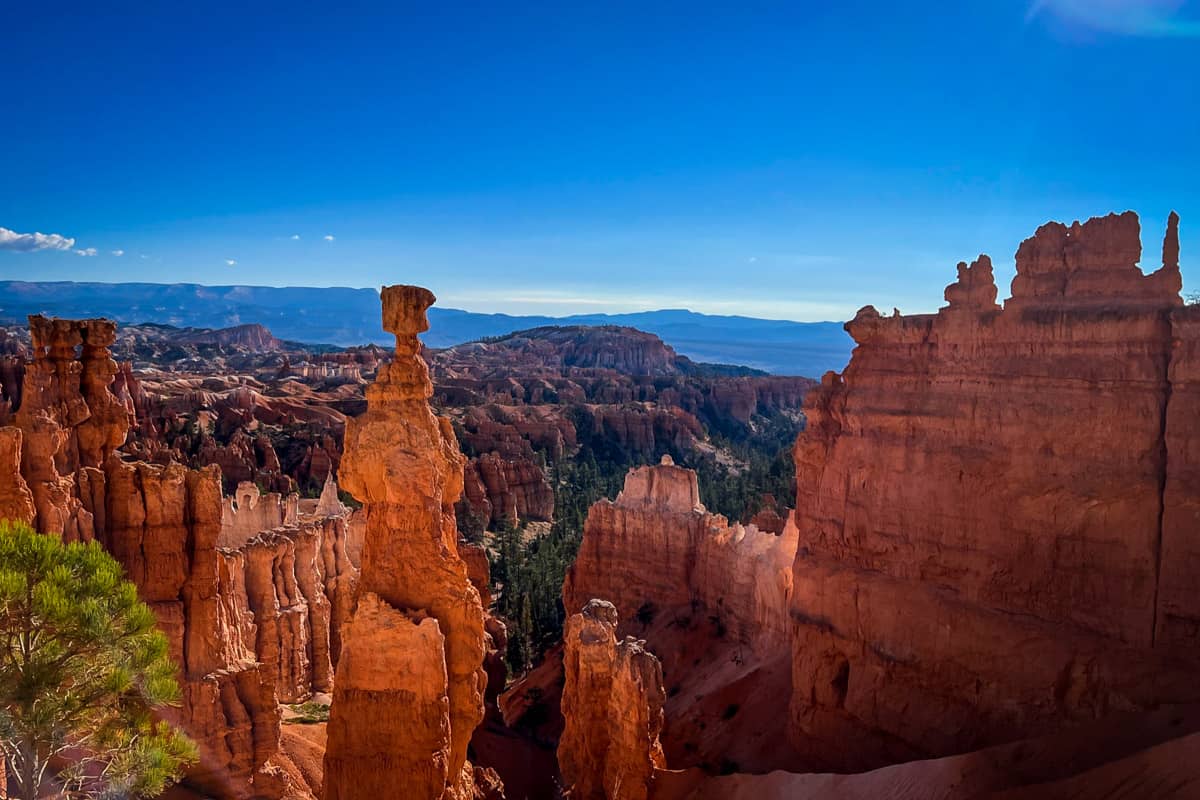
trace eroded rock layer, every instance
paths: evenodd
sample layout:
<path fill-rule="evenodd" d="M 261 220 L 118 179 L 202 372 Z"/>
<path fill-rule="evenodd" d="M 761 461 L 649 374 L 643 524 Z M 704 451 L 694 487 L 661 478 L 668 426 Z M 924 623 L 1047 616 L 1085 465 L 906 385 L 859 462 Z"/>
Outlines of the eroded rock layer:
<path fill-rule="evenodd" d="M 24 383 L 12 418 L 17 427 L 0 429 L 0 470 L 11 471 L 16 453 L 23 473 L 0 496 L 0 513 L 33 521 L 41 532 L 101 542 L 123 566 L 169 639 L 173 660 L 179 665 L 182 703 L 168 715 L 199 744 L 200 760 L 187 782 L 210 796 L 225 798 L 308 797 L 307 789 L 294 783 L 280 763 L 280 700 L 299 700 L 329 688 L 332 655 L 338 651 L 338 627 L 348 613 L 355 572 L 344 552 L 346 522 L 342 517 L 313 518 L 250 537 L 236 535 L 222 524 L 221 472 L 215 465 L 195 471 L 176 463 L 123 462 L 114 451 L 129 431 L 130 414 L 109 388 L 117 371 L 107 349 L 116 327 L 106 320 L 69 321 L 31 318 L 33 361 L 22 370 Z M 284 503 L 276 494 L 265 502 Z"/>
<path fill-rule="evenodd" d="M 1140 271 L 1139 220 L 1131 211 L 1069 226 L 1050 222 L 1019 247 L 1011 298 L 1001 310 L 988 259 L 962 266 L 938 314 L 883 317 L 867 306 L 846 327 L 858 345 L 844 375 L 829 373 L 804 402 L 809 425 L 795 447 L 800 548 L 794 566 L 792 736 L 814 765 L 846 769 L 959 752 L 1134 708 L 1195 697 L 1197 596 L 1182 589 L 1196 572 L 1199 487 L 1196 468 L 1195 313 L 1181 307 L 1176 217 L 1170 221 L 1162 268 L 1147 276 Z"/>
<path fill-rule="evenodd" d="M 789 640 L 788 597 L 797 542 L 795 526 L 789 525 L 781 535 L 726 521 L 724 516 L 707 513 L 700 499 L 696 472 L 675 465 L 665 456 L 659 465 L 632 468 L 616 501 L 601 500 L 590 508 L 580 550 L 564 581 L 563 600 L 566 608 L 582 607 L 591 597 L 610 599 L 621 611 L 623 623 L 645 627 L 658 616 L 688 609 L 694 614 L 715 616 L 725 636 L 763 654 L 786 648 Z"/>
<path fill-rule="evenodd" d="M 564 607 L 581 608 L 591 597 L 610 599 L 622 610 L 618 633 L 645 639 L 662 661 L 668 693 L 666 721 L 661 740 L 669 762 L 676 767 L 756 771 L 800 767 L 787 744 L 785 716 L 779 713 L 778 699 L 790 695 L 790 648 L 789 599 L 798 534 L 790 515 L 780 521 L 782 535 L 727 521 L 724 516 L 708 513 L 701 502 L 696 473 L 663 459 L 663 464 L 631 469 L 616 501 L 601 500 L 590 508 L 578 556 L 563 582 Z"/>
<path fill-rule="evenodd" d="M 616 636 L 618 612 L 611 603 L 593 599 L 568 620 L 564 633 L 564 659 L 565 681 L 561 705 L 566 724 L 558 748 L 558 759 L 566 795 L 574 800 L 646 800 L 655 769 L 666 766 L 659 741 L 665 696 L 661 666 L 655 656 L 644 648 L 644 643 L 629 637 L 619 641 Z"/>
<path fill-rule="evenodd" d="M 344 488 L 364 503 L 366 513 L 359 606 L 348 631 L 336 677 L 325 765 L 326 800 L 376 799 L 403 787 L 413 800 L 470 797 L 475 783 L 466 752 L 472 733 L 483 718 L 486 685 L 484 611 L 459 551 L 454 506 L 462 493 L 464 462 L 448 420 L 434 416 L 427 402 L 433 390 L 416 335 L 428 328 L 425 312 L 435 297 L 420 287 L 392 286 L 382 290 L 384 328 L 396 335 L 395 360 L 380 369 L 376 382 L 367 389 L 368 411 L 348 423 L 340 477 Z M 406 652 L 409 665 L 400 675 L 379 660 L 382 654 Z"/>

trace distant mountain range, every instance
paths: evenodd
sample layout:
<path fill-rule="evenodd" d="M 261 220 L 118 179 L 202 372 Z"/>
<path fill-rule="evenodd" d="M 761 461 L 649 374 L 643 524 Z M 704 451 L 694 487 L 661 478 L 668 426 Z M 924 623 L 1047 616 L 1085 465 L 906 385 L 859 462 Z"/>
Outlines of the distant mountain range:
<path fill-rule="evenodd" d="M 291 287 L 225 286 L 180 284 L 0 281 L 0 320 L 23 322 L 26 315 L 39 313 L 67 318 L 106 317 L 122 323 L 156 323 L 180 327 L 221 328 L 252 323 L 264 324 L 279 338 L 314 344 L 351 345 L 371 343 L 390 344 L 390 337 L 381 329 L 379 295 L 374 289 Z M 702 314 L 685 310 L 664 310 L 622 314 L 592 314 L 557 317 L 529 315 L 486 314 L 434 306 L 429 313 L 431 328 L 422 338 L 429 347 L 442 347 L 546 325 L 623 325 L 656 334 L 680 353 L 696 361 L 743 365 L 778 374 L 818 377 L 828 370 L 842 370 L 854 345 L 838 322 L 809 323 Z"/>

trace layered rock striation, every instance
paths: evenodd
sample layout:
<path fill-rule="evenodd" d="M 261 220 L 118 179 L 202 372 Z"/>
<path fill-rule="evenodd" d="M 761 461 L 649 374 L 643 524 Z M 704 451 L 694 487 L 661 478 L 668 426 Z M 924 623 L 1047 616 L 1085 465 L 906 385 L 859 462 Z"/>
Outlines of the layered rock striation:
<path fill-rule="evenodd" d="M 484 611 L 458 547 L 454 505 L 462 492 L 464 462 L 448 420 L 434 416 L 428 402 L 433 390 L 416 335 L 428 328 L 425 311 L 435 301 L 431 292 L 414 286 L 391 286 L 382 291 L 384 328 L 396 335 L 396 355 L 367 390 L 368 411 L 348 423 L 340 476 L 343 487 L 365 505 L 366 517 L 358 607 L 345 633 L 330 715 L 324 779 L 326 800 L 390 797 L 402 786 L 409 798 L 470 798 L 475 782 L 466 754 L 471 735 L 483 718 L 486 685 Z"/>
<path fill-rule="evenodd" d="M 884 317 L 867 306 L 846 327 L 858 345 L 844 374 L 829 373 L 804 402 L 808 425 L 795 446 L 800 547 L 793 570 L 791 739 L 812 765 L 849 769 L 966 751 L 1131 709 L 1193 698 L 1200 615 L 1195 593 L 1184 589 L 1199 562 L 1195 541 L 1200 509 L 1195 453 L 1197 315 L 1179 300 L 1177 217 L 1171 216 L 1160 270 L 1142 274 L 1138 217 L 1129 212 L 1066 226 L 1050 222 L 1019 247 L 1011 298 L 1000 308 L 989 259 L 961 265 L 938 314 Z"/>

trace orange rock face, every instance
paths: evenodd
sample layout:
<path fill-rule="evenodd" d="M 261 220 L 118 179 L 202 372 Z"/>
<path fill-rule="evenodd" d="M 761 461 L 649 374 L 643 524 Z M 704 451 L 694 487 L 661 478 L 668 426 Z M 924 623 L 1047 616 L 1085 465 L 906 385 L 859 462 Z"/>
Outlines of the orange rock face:
<path fill-rule="evenodd" d="M 593 599 L 568 620 L 564 634 L 565 683 L 562 698 L 562 709 L 566 724 L 558 748 L 558 758 L 566 795 L 574 800 L 647 800 L 654 770 L 665 765 L 658 737 L 663 724 L 663 705 L 665 698 L 661 666 L 656 658 L 631 636 L 619 642 L 616 636 L 618 613 L 611 603 Z"/>
<path fill-rule="evenodd" d="M 97 538 L 121 564 L 155 614 L 170 643 L 172 659 L 179 665 L 183 703 L 168 716 L 197 742 L 202 757 L 186 782 L 208 795 L 223 798 L 308 797 L 306 788 L 294 784 L 279 764 L 280 718 L 278 700 L 298 700 L 328 688 L 341 622 L 348 616 L 355 576 L 345 552 L 346 520 L 340 517 L 303 521 L 250 537 L 245 530 L 222 530 L 221 474 L 215 466 L 196 471 L 171 462 L 164 465 L 121 461 L 114 452 L 129 430 L 128 406 L 108 389 L 118 371 L 107 351 L 115 326 L 104 320 L 72 321 L 31 318 L 35 360 L 23 370 L 24 383 L 13 419 L 19 428 L 0 428 L 0 472 L 12 472 L 17 459 L 32 491 L 25 490 L 21 474 L 0 485 L 0 514 L 33 518 L 40 531 L 80 539 Z"/>
<path fill-rule="evenodd" d="M 1196 595 L 1183 589 L 1197 569 L 1196 349 L 1197 315 L 1181 307 L 1176 217 L 1170 221 L 1162 269 L 1145 276 L 1136 265 L 1141 253 L 1137 216 L 1128 212 L 1073 225 L 1047 224 L 1019 247 L 1011 299 L 1000 309 L 987 257 L 960 269 L 938 314 L 883 317 L 867 306 L 846 327 L 858 344 L 844 375 L 829 373 L 804 402 L 809 425 L 795 447 L 800 548 L 794 572 L 792 739 L 814 766 L 867 768 L 913 757 L 944 755 L 1052 730 L 1063 724 L 1198 695 L 1185 677 L 1200 644 Z"/>
<path fill-rule="evenodd" d="M 696 472 L 675 465 L 665 456 L 662 464 L 635 468 L 627 474 L 623 489 L 615 501 L 601 500 L 590 508 L 580 550 L 563 583 L 563 601 L 566 608 L 582 607 L 591 597 L 611 598 L 621 611 L 623 624 L 687 608 L 691 614 L 718 615 L 725 635 L 764 653 L 786 647 L 789 640 L 788 597 L 797 542 L 794 525 L 778 535 L 728 521 L 721 515 L 708 514 L 700 500 Z"/>
<path fill-rule="evenodd" d="M 781 535 L 734 523 L 706 511 L 700 500 L 696 473 L 665 461 L 660 465 L 631 469 L 616 502 L 601 500 L 590 508 L 579 553 L 563 584 L 564 607 L 582 607 L 590 597 L 611 598 L 622 611 L 618 632 L 643 638 L 662 660 L 669 695 L 661 741 L 671 766 L 764 771 L 797 766 L 786 743 L 786 718 L 779 713 L 779 698 L 790 695 L 790 639 L 789 598 L 798 539 L 796 527 L 788 520 Z"/>
<path fill-rule="evenodd" d="M 450 784 L 461 782 L 461 770 L 451 770 L 450 758 L 452 747 L 447 700 L 446 641 L 435 618 L 398 610 L 368 591 L 360 595 L 357 609 L 345 632 L 346 637 L 328 729 L 329 740 L 326 756 L 326 799 L 333 800 L 350 797 L 389 797 L 400 787 L 412 798 L 441 798 Z M 362 761 L 362 754 L 375 754 L 376 767 L 347 774 L 348 780 L 338 780 L 331 772 Z"/>
<path fill-rule="evenodd" d="M 554 494 L 540 466 L 529 459 L 506 459 L 495 453 L 486 453 L 468 462 L 466 469 L 466 498 L 474 511 L 493 522 L 507 520 L 515 524 L 519 519 L 552 520 L 554 508 Z"/>
<path fill-rule="evenodd" d="M 94 535 L 93 517 L 79 502 L 87 476 L 97 478 L 97 470 L 112 451 L 124 441 L 129 425 L 124 406 L 107 390 L 117 369 L 106 348 L 115 338 L 115 323 L 105 320 L 72 321 L 33 316 L 29 318 L 34 360 L 24 368 L 20 404 L 12 418 L 15 425 L 23 430 L 22 473 L 34 497 L 37 529 L 59 534 L 70 540 L 90 540 Z M 82 357 L 76 359 L 76 347 L 81 349 Z"/>
<path fill-rule="evenodd" d="M 11 427 L 0 427 L 0 519 L 15 520 L 33 523 L 36 513 L 33 496 L 23 478 L 20 471 L 22 447 L 22 434 L 20 428 Z"/>
<path fill-rule="evenodd" d="M 273 674 L 278 702 L 297 703 L 305 700 L 314 692 L 331 692 L 333 687 L 333 668 L 340 650 L 341 625 L 349 618 L 355 576 L 345 552 L 345 519 L 328 518 L 300 524 L 289 530 L 266 530 L 226 559 L 234 559 L 243 572 L 245 596 L 257 627 L 253 648 L 258 660 Z"/>
<path fill-rule="evenodd" d="M 483 718 L 485 632 L 483 607 L 458 550 L 454 505 L 462 492 L 464 461 L 448 421 L 434 416 L 428 404 L 432 386 L 416 335 L 429 327 L 424 312 L 435 300 L 431 293 L 415 286 L 385 287 L 382 294 L 384 327 L 397 336 L 395 360 L 380 369 L 376 382 L 367 389 L 368 411 L 348 423 L 340 477 L 343 488 L 364 503 L 366 513 L 359 607 L 345 637 L 342 659 L 337 669 L 325 766 L 326 799 L 380 798 L 404 786 L 411 798 L 466 798 L 474 791 L 473 771 L 467 761 L 467 747 L 474 730 Z M 379 653 L 408 653 L 404 671 L 378 660 Z"/>

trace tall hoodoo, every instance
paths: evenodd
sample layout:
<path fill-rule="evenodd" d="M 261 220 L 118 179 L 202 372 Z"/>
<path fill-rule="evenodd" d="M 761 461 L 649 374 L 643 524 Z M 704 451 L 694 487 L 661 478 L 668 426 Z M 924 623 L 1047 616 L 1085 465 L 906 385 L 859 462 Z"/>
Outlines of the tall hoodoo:
<path fill-rule="evenodd" d="M 1197 316 L 1179 300 L 1177 217 L 1171 216 L 1159 271 L 1142 274 L 1138 218 L 1131 211 L 1068 226 L 1049 222 L 1019 246 L 1011 298 L 999 310 L 988 263 L 962 267 L 938 314 L 884 317 L 867 306 L 846 327 L 858 345 L 843 376 L 830 373 L 804 403 L 808 426 L 795 445 L 800 546 L 793 573 L 793 739 L 820 766 L 855 769 L 926 755 L 946 755 L 1160 702 L 1193 700 L 1198 693 L 1180 666 L 1196 663 L 1199 606 L 1183 575 L 1198 564 L 1195 448 Z"/>
<path fill-rule="evenodd" d="M 469 797 L 471 775 L 466 746 L 484 714 L 484 613 L 458 549 L 454 505 L 462 492 L 464 462 L 448 420 L 435 417 L 428 403 L 432 386 L 417 335 L 428 328 L 425 311 L 436 299 L 426 288 L 393 285 L 382 290 L 383 327 L 396 335 L 395 360 L 380 369 L 375 383 L 367 389 L 368 412 L 348 423 L 339 477 L 343 488 L 365 504 L 366 520 L 358 610 L 344 635 L 330 716 L 325 775 L 326 800 L 390 797 L 402 785 L 412 799 Z M 379 668 L 379 660 L 388 654 L 403 654 L 411 669 Z"/>
<path fill-rule="evenodd" d="M 108 388 L 117 369 L 108 349 L 115 339 L 115 323 L 104 319 L 78 320 L 49 319 L 40 315 L 29 317 L 34 359 L 24 370 L 21 401 L 12 421 L 24 431 L 22 473 L 34 497 L 38 530 L 60 534 L 69 539 L 91 539 L 95 533 L 93 513 L 79 500 L 91 484 L 102 493 L 102 477 L 99 471 L 114 449 L 124 442 L 130 423 L 124 407 Z"/>
<path fill-rule="evenodd" d="M 654 770 L 666 766 L 658 736 L 664 723 L 663 706 L 666 698 L 659 660 L 644 647 L 644 643 L 629 636 L 619 641 L 616 636 L 618 612 L 610 602 L 593 599 L 568 620 L 564 634 L 564 660 L 565 680 L 562 703 L 565 726 L 558 748 L 558 758 L 567 796 L 574 800 L 647 800 Z"/>

